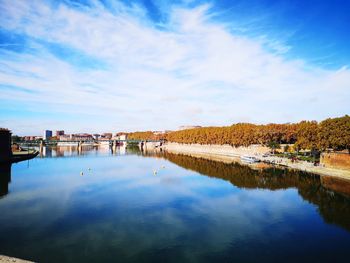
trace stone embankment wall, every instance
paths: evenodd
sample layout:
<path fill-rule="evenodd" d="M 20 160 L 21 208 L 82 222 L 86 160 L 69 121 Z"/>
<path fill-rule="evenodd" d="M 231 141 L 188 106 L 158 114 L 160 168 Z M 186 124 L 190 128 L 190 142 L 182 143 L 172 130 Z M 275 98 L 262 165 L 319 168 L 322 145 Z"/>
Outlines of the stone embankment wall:
<path fill-rule="evenodd" d="M 211 145 L 191 144 L 167 143 L 162 146 L 163 149 L 176 153 L 191 154 L 196 154 L 217 155 L 235 157 L 239 157 L 243 155 L 261 155 L 270 151 L 271 150 L 267 147 L 259 145 L 252 145 L 248 147 L 235 147 L 228 145 Z"/>
<path fill-rule="evenodd" d="M 322 153 L 321 156 L 320 162 L 324 167 L 340 169 L 345 169 L 349 170 L 350 168 L 350 154 L 344 153 Z"/>

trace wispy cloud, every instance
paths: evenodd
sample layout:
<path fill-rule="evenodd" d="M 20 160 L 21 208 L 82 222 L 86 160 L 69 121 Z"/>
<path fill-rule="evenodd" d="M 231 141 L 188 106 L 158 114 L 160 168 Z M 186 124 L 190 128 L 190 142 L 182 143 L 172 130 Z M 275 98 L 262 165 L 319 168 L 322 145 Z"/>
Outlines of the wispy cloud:
<path fill-rule="evenodd" d="M 183 124 L 193 123 L 207 125 L 226 125 L 236 121 L 277 122 L 297 121 L 301 119 L 317 119 L 349 113 L 350 109 L 347 102 L 350 98 L 349 90 L 350 72 L 348 68 L 333 70 L 317 67 L 301 59 L 287 59 L 285 55 L 291 47 L 278 40 L 264 36 L 255 38 L 233 33 L 228 22 L 218 22 L 209 4 L 192 7 L 170 5 L 165 22 L 156 23 L 146 15 L 146 10 L 140 5 L 126 6 L 120 2 L 114 2 L 107 7 L 96 1 L 91 1 L 89 7 L 64 3 L 53 3 L 38 1 L 0 1 L 0 24 L 3 31 L 21 36 L 25 43 L 25 49 L 18 51 L 7 47 L 16 44 L 3 37 L 0 47 L 0 100 L 7 104 L 18 105 L 18 115 L 6 116 L 7 110 L 0 107 L 0 124 L 22 133 L 28 131 L 16 130 L 12 123 L 19 123 L 21 112 L 28 111 L 36 112 L 31 118 L 35 124 L 29 132 L 37 132 L 45 128 L 63 128 L 78 131 L 91 125 L 90 131 L 144 129 L 173 129 Z M 70 122 L 57 118 L 58 114 L 75 116 L 81 120 L 75 125 Z M 55 123 L 56 118 L 58 123 L 48 127 L 39 124 L 41 119 L 43 123 Z M 105 122 L 98 121 L 100 127 L 94 127 L 94 120 L 99 118 Z M 45 113 L 45 117 L 41 118 L 41 113 Z"/>

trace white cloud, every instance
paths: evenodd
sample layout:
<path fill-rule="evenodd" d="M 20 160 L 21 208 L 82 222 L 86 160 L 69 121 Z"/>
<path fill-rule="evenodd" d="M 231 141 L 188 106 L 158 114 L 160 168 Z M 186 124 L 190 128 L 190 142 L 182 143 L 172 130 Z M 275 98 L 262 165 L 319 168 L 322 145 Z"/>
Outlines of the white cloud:
<path fill-rule="evenodd" d="M 79 130 L 91 123 L 91 118 L 106 117 L 111 120 L 101 125 L 100 129 L 128 130 L 133 129 L 171 129 L 185 123 L 208 125 L 227 125 L 237 121 L 278 122 L 297 121 L 301 119 L 318 119 L 349 113 L 348 101 L 350 97 L 348 85 L 350 81 L 350 72 L 346 67 L 336 71 L 319 68 L 301 60 L 285 60 L 284 55 L 291 47 L 283 45 L 277 40 L 268 40 L 266 36 L 258 40 L 231 33 L 227 23 L 223 24 L 213 21 L 209 4 L 195 8 L 175 7 L 169 10 L 169 20 L 160 26 L 147 19 L 144 11 L 140 6 L 127 7 L 117 2 L 112 12 L 95 3 L 95 8 L 73 8 L 63 4 L 51 6 L 40 1 L 1 1 L 0 24 L 3 29 L 28 36 L 31 53 L 18 53 L 1 50 L 0 84 L 16 86 L 34 91 L 30 93 L 14 89 L 1 90 L 0 101 L 40 104 L 35 110 L 55 113 L 66 112 L 82 117 L 78 125 L 70 129 Z M 45 42 L 52 43 L 71 48 L 105 64 L 103 68 L 89 64 L 84 67 L 70 63 L 67 59 L 53 55 Z M 15 118 L 10 119 L 0 113 L 0 120 L 10 127 Z M 265 45 L 270 47 L 271 51 L 264 49 Z M 46 127 L 32 127 L 39 130 Z"/>

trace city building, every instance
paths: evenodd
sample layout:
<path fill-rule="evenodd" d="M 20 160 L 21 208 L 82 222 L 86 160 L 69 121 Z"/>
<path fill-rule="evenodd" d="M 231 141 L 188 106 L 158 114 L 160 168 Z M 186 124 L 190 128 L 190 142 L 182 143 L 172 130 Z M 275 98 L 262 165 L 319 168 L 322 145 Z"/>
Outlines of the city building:
<path fill-rule="evenodd" d="M 115 137 L 117 141 L 118 140 L 124 140 L 122 141 L 127 140 L 127 133 L 117 133 Z"/>
<path fill-rule="evenodd" d="M 92 135 L 95 140 L 98 140 L 101 135 L 99 134 L 94 134 Z"/>
<path fill-rule="evenodd" d="M 90 134 L 84 133 L 81 133 L 77 134 L 73 134 L 72 139 L 72 140 L 79 141 L 89 141 L 93 140 L 93 136 Z"/>
<path fill-rule="evenodd" d="M 65 135 L 60 135 L 58 139 L 61 141 L 70 141 L 71 139 L 71 135 L 63 134 Z"/>
<path fill-rule="evenodd" d="M 111 139 L 112 137 L 112 133 L 103 133 L 100 138 L 103 139 Z"/>
<path fill-rule="evenodd" d="M 22 138 L 26 141 L 28 141 L 37 140 L 35 139 L 39 136 L 24 136 L 24 138 Z"/>
<path fill-rule="evenodd" d="M 50 130 L 45 130 L 43 138 L 45 140 L 49 140 L 52 136 L 52 131 Z"/>
<path fill-rule="evenodd" d="M 64 131 L 65 130 L 57 130 L 56 133 L 57 138 L 59 138 L 59 136 L 61 136 L 65 134 Z"/>
<path fill-rule="evenodd" d="M 59 136 L 59 140 L 62 141 L 89 141 L 93 140 L 93 136 L 90 134 L 84 133 L 81 133 L 77 134 L 73 134 L 67 135 L 67 134 Z"/>

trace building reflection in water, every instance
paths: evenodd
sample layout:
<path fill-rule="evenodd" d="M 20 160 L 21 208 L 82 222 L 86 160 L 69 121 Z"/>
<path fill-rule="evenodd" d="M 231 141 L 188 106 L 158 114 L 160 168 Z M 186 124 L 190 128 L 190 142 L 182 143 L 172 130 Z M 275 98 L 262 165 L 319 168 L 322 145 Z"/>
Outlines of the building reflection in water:
<path fill-rule="evenodd" d="M 43 157 L 52 157 L 52 148 L 50 147 L 42 147 L 42 151 L 40 152 L 40 156 Z"/>
<path fill-rule="evenodd" d="M 4 164 L 0 164 L 0 198 L 1 198 L 8 194 L 9 184 L 11 181 L 11 165 L 10 163 L 6 163 Z"/>
<path fill-rule="evenodd" d="M 91 145 L 83 145 L 82 147 L 74 146 L 50 146 L 42 147 L 40 154 L 40 158 L 65 157 L 71 157 L 78 156 L 104 154 L 123 155 L 128 154 L 127 148 L 125 144 L 124 145 L 120 145 L 116 147 L 112 147 L 108 145 L 95 146 Z"/>
<path fill-rule="evenodd" d="M 125 143 L 123 144 L 121 144 L 115 147 L 112 146 L 111 148 L 110 146 L 112 154 L 117 155 L 123 155 L 127 154 L 127 148 Z"/>

